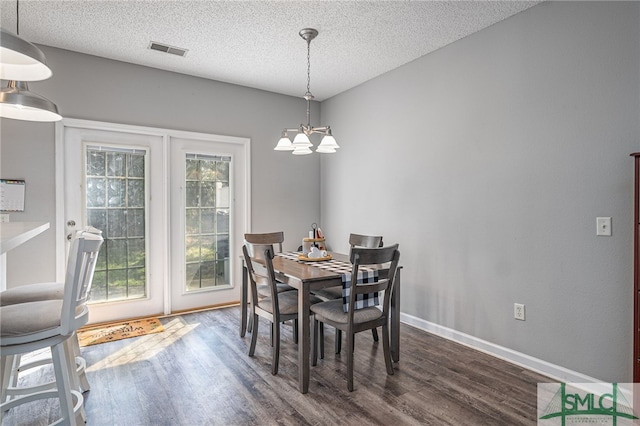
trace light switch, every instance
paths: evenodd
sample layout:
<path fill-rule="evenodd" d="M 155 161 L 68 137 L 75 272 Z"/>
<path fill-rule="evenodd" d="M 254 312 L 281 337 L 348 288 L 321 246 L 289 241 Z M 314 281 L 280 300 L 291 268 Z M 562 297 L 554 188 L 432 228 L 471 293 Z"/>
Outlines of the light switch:
<path fill-rule="evenodd" d="M 602 236 L 610 236 L 612 235 L 611 230 L 611 217 L 597 217 L 597 234 L 595 235 Z"/>
<path fill-rule="evenodd" d="M 9 222 L 9 214 L 0 214 L 0 222 Z"/>

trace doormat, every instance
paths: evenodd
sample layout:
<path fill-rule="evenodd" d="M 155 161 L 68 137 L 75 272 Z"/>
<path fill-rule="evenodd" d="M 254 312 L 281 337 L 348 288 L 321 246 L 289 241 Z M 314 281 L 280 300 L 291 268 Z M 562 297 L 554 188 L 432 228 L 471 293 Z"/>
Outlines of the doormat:
<path fill-rule="evenodd" d="M 83 329 L 78 331 L 78 337 L 80 346 L 88 346 L 108 342 L 162 332 L 164 329 L 158 318 L 146 318 L 148 319 L 135 320 L 118 323 L 104 325 Z"/>

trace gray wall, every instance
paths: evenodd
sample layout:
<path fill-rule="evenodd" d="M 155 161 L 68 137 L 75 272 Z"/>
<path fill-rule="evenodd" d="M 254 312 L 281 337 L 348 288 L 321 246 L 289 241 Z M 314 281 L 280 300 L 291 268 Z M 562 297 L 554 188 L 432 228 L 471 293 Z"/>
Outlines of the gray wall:
<path fill-rule="evenodd" d="M 59 49 L 41 46 L 54 73 L 51 79 L 30 84 L 31 90 L 54 101 L 64 117 L 245 137 L 251 138 L 252 186 L 252 228 L 254 232 L 285 231 L 285 249 L 296 249 L 312 222 L 319 222 L 320 206 L 319 187 L 308 183 L 320 180 L 320 162 L 317 154 L 301 157 L 273 150 L 283 127 L 293 127 L 306 120 L 306 100 L 105 59 Z M 51 222 L 52 228 L 44 234 L 7 254 L 8 287 L 36 281 L 55 280 L 55 244 L 54 125 L 1 119 L 0 178 L 23 178 L 27 179 L 26 212 L 11 214 L 11 220 L 45 220 Z M 312 122 L 319 122 L 319 107 L 312 108 Z M 39 267 L 33 267 L 35 258 Z"/>
<path fill-rule="evenodd" d="M 640 150 L 640 4 L 636 2 L 551 2 L 537 6 L 322 103 L 322 122 L 330 124 L 341 148 L 338 154 L 322 158 L 322 227 L 335 249 L 346 250 L 348 232 L 383 234 L 386 243 L 400 243 L 403 278 L 402 312 L 447 327 L 605 381 L 632 382 L 632 182 L 633 164 L 629 154 Z M 596 237 L 596 216 L 612 216 L 613 237 Z M 513 320 L 513 302 L 526 304 L 526 322 Z"/>

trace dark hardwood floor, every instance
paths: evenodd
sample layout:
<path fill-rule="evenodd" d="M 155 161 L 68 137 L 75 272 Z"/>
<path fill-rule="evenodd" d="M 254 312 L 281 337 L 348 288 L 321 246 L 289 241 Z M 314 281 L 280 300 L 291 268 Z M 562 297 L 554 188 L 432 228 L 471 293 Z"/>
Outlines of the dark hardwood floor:
<path fill-rule="evenodd" d="M 536 384 L 553 380 L 512 364 L 403 324 L 401 328 L 401 359 L 392 377 L 386 374 L 381 343 L 374 343 L 370 333 L 360 333 L 356 339 L 355 391 L 348 393 L 346 379 L 346 357 L 333 354 L 333 330 L 325 331 L 326 358 L 312 368 L 309 393 L 304 395 L 297 391 L 297 350 L 292 338 L 290 324 L 283 325 L 281 357 L 278 376 L 270 374 L 271 355 L 267 322 L 262 322 L 255 357 L 250 359 L 247 354 L 250 337 L 240 338 L 238 334 L 239 307 L 233 307 L 161 319 L 166 330 L 162 333 L 82 348 L 88 364 L 88 377 L 92 387 L 85 395 L 85 406 L 89 425 L 348 425 L 536 425 Z M 57 416 L 57 400 L 28 403 L 5 414 L 1 425 L 45 425 Z M 48 366 L 22 379 L 33 382 L 51 374 Z"/>

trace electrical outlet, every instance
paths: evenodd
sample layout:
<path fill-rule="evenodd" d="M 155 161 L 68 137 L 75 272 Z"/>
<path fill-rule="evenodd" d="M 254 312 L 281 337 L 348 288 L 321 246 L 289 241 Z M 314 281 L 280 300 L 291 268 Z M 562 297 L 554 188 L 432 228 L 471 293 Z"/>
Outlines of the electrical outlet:
<path fill-rule="evenodd" d="M 514 303 L 514 317 L 515 319 L 525 321 L 525 305 L 523 304 L 518 303 Z"/>
<path fill-rule="evenodd" d="M 10 216 L 9 218 L 9 214 L 0 214 L 0 222 L 9 222 Z"/>

